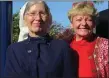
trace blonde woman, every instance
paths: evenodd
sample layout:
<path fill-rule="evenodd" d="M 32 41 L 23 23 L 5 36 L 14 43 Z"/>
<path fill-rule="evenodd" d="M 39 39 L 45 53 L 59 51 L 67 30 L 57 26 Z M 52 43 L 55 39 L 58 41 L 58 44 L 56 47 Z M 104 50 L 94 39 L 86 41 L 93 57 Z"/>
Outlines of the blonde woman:
<path fill-rule="evenodd" d="M 94 6 L 93 2 L 89 1 L 85 1 L 81 2 L 73 3 L 72 7 L 69 11 L 68 13 L 68 17 L 71 23 L 71 28 L 74 32 L 74 34 L 70 33 L 73 31 L 67 31 L 69 30 L 65 31 L 62 35 L 62 33 L 57 36 L 58 38 L 60 37 L 68 41 L 70 40 L 70 42 L 69 42 L 72 49 L 74 49 L 79 55 L 79 77 L 82 78 L 82 77 L 85 78 L 85 77 L 87 78 L 91 77 L 92 78 L 98 77 L 96 78 L 109 78 L 109 73 L 108 75 L 109 70 L 108 57 L 109 56 L 108 51 L 108 42 L 109 40 L 104 38 L 100 37 L 93 33 L 93 29 L 95 28 L 96 24 L 96 18 L 98 15 L 97 11 Z"/>

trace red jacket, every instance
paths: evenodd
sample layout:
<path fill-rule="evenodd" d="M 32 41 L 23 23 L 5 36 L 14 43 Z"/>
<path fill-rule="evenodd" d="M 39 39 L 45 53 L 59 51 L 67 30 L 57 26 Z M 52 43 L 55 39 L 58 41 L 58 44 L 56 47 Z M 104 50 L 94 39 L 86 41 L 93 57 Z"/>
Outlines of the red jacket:
<path fill-rule="evenodd" d="M 83 76 L 87 77 L 88 76 L 94 77 L 97 76 L 99 78 L 109 78 L 108 69 L 109 69 L 108 66 L 108 61 L 109 63 L 108 59 L 108 55 L 109 57 L 108 52 L 108 39 L 103 38 L 99 37 L 97 37 L 94 41 L 90 42 L 87 42 L 86 40 L 85 44 L 83 39 L 82 43 L 80 40 L 79 44 L 77 41 L 76 43 L 74 37 L 73 40 L 71 43 L 71 47 L 79 53 L 80 60 L 79 65 L 80 63 L 79 73 L 80 77 Z M 90 55 L 93 59 L 88 60 L 87 57 L 89 58 Z M 92 73 L 93 75 L 91 75 L 91 70 L 92 71 L 95 70 L 94 72 L 96 73 Z M 94 76 L 94 74 L 95 74 L 97 75 Z M 86 53 L 85 55 L 83 54 Z M 87 54 L 88 52 L 88 56 Z"/>
<path fill-rule="evenodd" d="M 104 38 L 98 37 L 97 40 L 95 47 L 94 53 L 93 54 L 96 66 L 97 71 L 98 73 L 98 77 L 102 78 L 100 77 L 105 78 L 109 78 L 109 73 L 108 75 L 109 69 L 109 62 L 108 58 L 109 56 L 108 51 L 109 45 L 108 47 L 108 42 L 109 40 Z"/>

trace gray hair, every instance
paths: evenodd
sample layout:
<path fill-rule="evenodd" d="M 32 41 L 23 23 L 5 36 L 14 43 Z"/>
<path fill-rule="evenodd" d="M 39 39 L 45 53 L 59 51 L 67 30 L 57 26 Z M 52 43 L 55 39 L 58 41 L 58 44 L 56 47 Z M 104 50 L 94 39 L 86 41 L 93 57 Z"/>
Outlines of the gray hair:
<path fill-rule="evenodd" d="M 29 12 L 30 7 L 36 4 L 40 3 L 44 5 L 45 9 L 46 12 L 49 17 L 50 26 L 52 23 L 52 16 L 50 10 L 50 9 L 46 3 L 45 1 L 39 0 L 31 0 L 33 1 L 28 1 L 28 3 L 27 3 L 23 14 L 23 18 L 25 14 L 28 10 Z"/>
<path fill-rule="evenodd" d="M 40 3 L 44 5 L 46 13 L 47 13 L 49 20 L 48 18 L 49 24 L 50 26 L 52 23 L 52 16 L 50 10 L 48 6 L 44 1 L 38 0 L 30 0 L 32 1 L 27 1 L 20 10 L 19 17 L 20 15 L 19 24 L 20 32 L 18 41 L 22 41 L 28 38 L 28 35 L 29 31 L 28 26 L 25 25 L 24 21 L 24 17 L 26 12 L 29 11 L 30 7 L 36 4 L 40 4 Z"/>
<path fill-rule="evenodd" d="M 31 0 L 33 1 L 28 1 L 28 2 L 24 11 L 23 17 L 24 16 L 26 12 L 30 9 L 30 7 L 36 4 L 41 3 L 44 5 L 45 9 L 45 10 L 49 16 L 50 14 L 51 16 L 50 10 L 48 6 L 45 2 L 46 1 L 38 0 Z"/>

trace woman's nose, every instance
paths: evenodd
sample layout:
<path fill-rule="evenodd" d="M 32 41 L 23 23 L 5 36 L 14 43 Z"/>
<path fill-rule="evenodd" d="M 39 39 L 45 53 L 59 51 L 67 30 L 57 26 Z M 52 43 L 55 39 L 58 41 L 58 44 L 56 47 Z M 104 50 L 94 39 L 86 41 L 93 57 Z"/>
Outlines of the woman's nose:
<path fill-rule="evenodd" d="M 86 20 L 82 20 L 82 25 L 86 25 L 87 24 Z"/>
<path fill-rule="evenodd" d="M 38 12 L 36 15 L 35 13 L 34 19 L 37 20 L 41 20 L 41 16 Z"/>

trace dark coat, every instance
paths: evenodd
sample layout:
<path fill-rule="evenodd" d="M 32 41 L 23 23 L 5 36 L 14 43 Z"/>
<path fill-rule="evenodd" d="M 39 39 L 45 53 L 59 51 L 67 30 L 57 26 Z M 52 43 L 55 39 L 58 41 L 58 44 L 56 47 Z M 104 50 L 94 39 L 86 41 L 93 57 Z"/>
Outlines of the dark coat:
<path fill-rule="evenodd" d="M 104 10 L 100 12 L 99 13 L 99 17 L 97 17 L 97 23 L 96 30 L 96 34 L 101 37 L 108 38 L 109 40 L 109 9 L 105 9 L 107 10 Z"/>
<path fill-rule="evenodd" d="M 10 45 L 7 50 L 6 61 L 4 77 L 6 78 L 11 77 L 16 78 L 20 78 L 24 77 L 28 78 L 76 78 L 78 73 L 77 66 L 77 62 L 75 54 L 71 54 L 74 53 L 67 43 L 62 40 L 56 40 L 44 38 L 33 38 L 29 37 L 27 40 L 20 42 L 15 43 Z M 72 57 L 71 55 L 73 55 L 73 59 Z"/>

